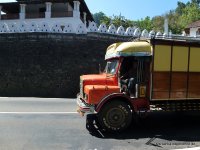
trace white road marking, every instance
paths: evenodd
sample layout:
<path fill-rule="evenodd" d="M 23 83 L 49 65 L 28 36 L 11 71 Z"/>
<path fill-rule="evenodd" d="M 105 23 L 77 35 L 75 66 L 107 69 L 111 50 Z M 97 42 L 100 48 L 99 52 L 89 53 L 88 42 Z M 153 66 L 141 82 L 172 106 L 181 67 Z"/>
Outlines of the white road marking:
<path fill-rule="evenodd" d="M 178 149 L 172 149 L 175 150 L 200 150 L 200 147 L 193 147 L 195 148 L 190 148 Z"/>
<path fill-rule="evenodd" d="M 0 112 L 0 114 L 79 114 L 76 112 Z"/>
<path fill-rule="evenodd" d="M 27 97 L 29 98 L 25 97 L 16 97 L 18 98 L 14 97 L 0 97 L 1 102 L 2 100 L 9 101 L 28 101 L 26 102 L 33 101 L 54 101 L 52 102 L 56 101 L 60 101 L 67 102 L 69 101 L 72 102 L 76 102 L 76 99 L 74 98 L 41 98 Z"/>

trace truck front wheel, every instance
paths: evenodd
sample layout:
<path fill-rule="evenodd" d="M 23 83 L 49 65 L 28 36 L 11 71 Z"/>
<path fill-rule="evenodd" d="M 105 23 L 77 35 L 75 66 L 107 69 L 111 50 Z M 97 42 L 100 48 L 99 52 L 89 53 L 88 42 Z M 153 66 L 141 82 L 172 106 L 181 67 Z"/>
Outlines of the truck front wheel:
<path fill-rule="evenodd" d="M 131 124 L 132 118 L 132 113 L 130 108 L 127 104 L 127 103 L 120 101 L 116 101 L 114 100 L 104 105 L 100 112 L 98 113 L 98 117 L 99 123 L 103 129 L 105 129 L 107 131 L 120 131 L 124 130 Z"/>

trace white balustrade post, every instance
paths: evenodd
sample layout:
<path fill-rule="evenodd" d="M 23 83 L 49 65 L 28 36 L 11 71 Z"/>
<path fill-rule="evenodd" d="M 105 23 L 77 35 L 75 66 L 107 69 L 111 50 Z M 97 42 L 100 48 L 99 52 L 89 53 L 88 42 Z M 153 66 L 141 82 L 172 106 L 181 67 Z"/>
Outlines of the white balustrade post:
<path fill-rule="evenodd" d="M 165 32 L 168 36 L 169 33 L 168 28 L 168 20 L 169 19 L 165 18 L 164 23 L 164 34 Z"/>
<path fill-rule="evenodd" d="M 80 18 L 80 2 L 78 1 L 72 1 L 74 2 L 73 15 L 74 18 Z"/>
<path fill-rule="evenodd" d="M 25 18 L 26 8 L 26 4 L 20 4 L 20 20 L 26 19 Z"/>
<path fill-rule="evenodd" d="M 0 21 L 1 19 L 1 14 L 2 6 L 0 4 Z"/>
<path fill-rule="evenodd" d="M 52 3 L 50 2 L 46 2 L 46 7 L 45 18 L 51 18 L 51 9 Z"/>
<path fill-rule="evenodd" d="M 83 15 L 84 19 L 83 17 L 84 21 L 85 27 L 87 23 L 86 17 L 87 19 L 87 14 L 88 13 L 84 12 L 83 13 L 84 17 Z"/>

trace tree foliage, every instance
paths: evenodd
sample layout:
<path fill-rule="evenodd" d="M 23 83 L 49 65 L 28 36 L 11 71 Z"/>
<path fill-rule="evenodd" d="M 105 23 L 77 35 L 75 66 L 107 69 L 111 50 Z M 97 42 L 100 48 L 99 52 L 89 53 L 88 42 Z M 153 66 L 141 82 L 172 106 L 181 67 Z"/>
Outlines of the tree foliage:
<path fill-rule="evenodd" d="M 163 32 L 164 30 L 164 21 L 166 17 L 168 20 L 169 26 L 169 30 L 171 30 L 173 34 L 174 33 L 179 34 L 191 23 L 195 21 L 200 20 L 200 0 L 191 0 L 190 2 L 184 3 L 180 1 L 177 2 L 177 6 L 175 10 L 171 10 L 167 13 L 163 15 L 157 16 L 151 18 L 147 16 L 143 19 L 133 21 L 133 20 L 126 19 L 125 17 L 120 14 L 119 16 L 114 15 L 111 17 L 106 16 L 103 12 L 96 13 L 93 15 L 94 17 L 95 22 L 99 25 L 102 23 L 104 23 L 108 26 L 113 23 L 116 27 L 118 27 L 122 25 L 123 27 L 136 26 L 142 29 L 146 29 L 149 31 L 153 29 L 154 30 L 158 32 L 159 31 Z"/>
<path fill-rule="evenodd" d="M 180 17 L 180 21 L 182 26 L 185 27 L 192 22 L 196 21 L 200 19 L 200 10 L 199 5 L 198 3 L 200 2 L 194 2 L 196 3 L 191 3 L 186 6 L 183 10 L 183 13 Z M 196 1 L 198 0 L 194 0 L 192 1 Z"/>
<path fill-rule="evenodd" d="M 175 13 L 179 14 L 177 15 L 182 15 L 183 14 L 183 10 L 186 6 L 186 4 L 182 2 L 178 1 L 177 4 L 177 8 L 175 9 Z"/>
<path fill-rule="evenodd" d="M 125 17 L 120 14 L 119 16 L 115 15 L 114 15 L 111 17 L 106 16 L 103 12 L 100 12 L 96 13 L 93 15 L 94 19 L 98 26 L 99 25 L 102 23 L 106 24 L 108 26 L 112 24 L 113 24 L 117 27 L 122 26 L 126 28 L 132 26 L 133 26 L 133 21 L 130 20 L 125 18 Z"/>
<path fill-rule="evenodd" d="M 112 22 L 111 23 L 115 25 L 117 27 L 122 26 L 126 28 L 132 26 L 133 26 L 133 21 L 127 19 L 123 16 L 121 16 L 121 13 L 119 16 L 115 16 L 115 15 L 111 18 Z"/>
<path fill-rule="evenodd" d="M 96 25 L 100 25 L 104 19 L 105 21 L 106 19 L 106 22 L 108 17 L 102 12 L 98 12 L 98 13 L 93 14 L 94 21 L 98 24 Z"/>
<path fill-rule="evenodd" d="M 180 17 L 179 13 L 181 12 L 177 13 L 176 14 L 176 10 L 171 10 L 167 15 L 166 13 L 166 18 L 168 18 L 169 28 L 172 33 L 176 34 L 180 34 L 182 32 L 183 28 L 184 27 L 180 24 L 179 19 L 180 21 Z"/>
<path fill-rule="evenodd" d="M 140 20 L 134 21 L 134 26 L 139 27 L 141 28 L 139 29 L 143 29 L 141 30 L 146 29 L 149 31 L 152 30 L 153 26 L 151 18 L 148 16 L 146 17 L 144 18 L 146 19 L 142 19 Z"/>

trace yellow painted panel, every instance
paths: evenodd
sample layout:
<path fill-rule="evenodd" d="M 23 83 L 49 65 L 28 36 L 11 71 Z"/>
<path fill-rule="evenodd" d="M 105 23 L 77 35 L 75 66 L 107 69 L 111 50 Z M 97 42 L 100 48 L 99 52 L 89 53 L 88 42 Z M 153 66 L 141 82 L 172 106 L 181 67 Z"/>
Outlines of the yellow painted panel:
<path fill-rule="evenodd" d="M 154 71 L 170 71 L 171 61 L 171 46 L 163 45 L 157 45 L 155 46 L 154 55 Z"/>
<path fill-rule="evenodd" d="M 172 71 L 178 71 L 187 72 L 188 68 L 188 54 L 189 48 L 187 47 L 174 46 L 173 48 L 172 65 Z"/>
<path fill-rule="evenodd" d="M 191 48 L 190 53 L 190 62 L 189 71 L 192 72 L 200 72 L 200 48 Z"/>

